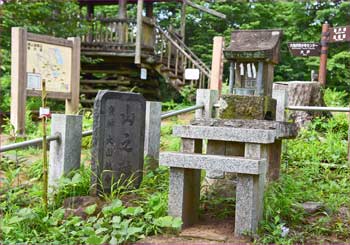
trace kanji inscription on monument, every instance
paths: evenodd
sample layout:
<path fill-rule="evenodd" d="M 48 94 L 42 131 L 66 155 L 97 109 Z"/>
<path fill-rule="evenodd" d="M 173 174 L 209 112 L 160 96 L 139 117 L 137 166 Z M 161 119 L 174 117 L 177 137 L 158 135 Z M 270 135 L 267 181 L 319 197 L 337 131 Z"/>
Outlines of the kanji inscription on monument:
<path fill-rule="evenodd" d="M 142 95 L 134 93 L 115 92 L 104 90 L 99 92 L 95 100 L 94 109 L 93 141 L 92 158 L 92 166 L 93 174 L 92 181 L 95 187 L 94 192 L 103 192 L 108 193 L 111 191 L 111 187 L 117 183 L 123 183 L 124 180 L 131 179 L 135 188 L 139 186 L 142 179 L 142 175 L 144 155 L 144 139 L 145 117 L 145 101 Z"/>

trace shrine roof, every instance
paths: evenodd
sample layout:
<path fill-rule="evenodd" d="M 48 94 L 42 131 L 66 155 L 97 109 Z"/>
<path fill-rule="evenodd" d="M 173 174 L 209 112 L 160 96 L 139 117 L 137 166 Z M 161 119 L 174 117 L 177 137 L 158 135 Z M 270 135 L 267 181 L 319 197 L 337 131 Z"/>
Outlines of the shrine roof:
<path fill-rule="evenodd" d="M 238 30 L 232 32 L 231 37 L 230 45 L 224 50 L 224 54 L 227 59 L 231 60 L 254 61 L 262 60 L 266 62 L 271 62 L 277 64 L 279 61 L 279 50 L 280 42 L 283 33 L 282 30 L 275 29 L 273 30 Z"/>
<path fill-rule="evenodd" d="M 226 50 L 229 51 L 243 52 L 248 51 L 259 51 L 272 50 L 278 45 L 279 41 L 282 36 L 282 30 L 238 30 L 238 31 L 232 31 L 230 45 Z"/>

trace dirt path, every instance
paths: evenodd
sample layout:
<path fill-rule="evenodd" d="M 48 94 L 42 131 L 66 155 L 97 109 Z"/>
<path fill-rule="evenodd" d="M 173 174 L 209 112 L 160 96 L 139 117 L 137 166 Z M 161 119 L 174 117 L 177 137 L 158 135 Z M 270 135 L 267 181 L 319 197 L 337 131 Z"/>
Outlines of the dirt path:
<path fill-rule="evenodd" d="M 191 227 L 183 229 L 178 235 L 168 235 L 170 234 L 148 237 L 138 242 L 140 243 L 161 244 L 175 244 L 173 243 L 182 244 L 229 244 L 252 244 L 252 242 L 246 238 L 240 238 L 234 237 L 233 233 L 234 227 L 234 223 L 231 219 L 229 220 L 216 220 L 218 221 L 209 220 L 201 221 L 197 224 Z"/>

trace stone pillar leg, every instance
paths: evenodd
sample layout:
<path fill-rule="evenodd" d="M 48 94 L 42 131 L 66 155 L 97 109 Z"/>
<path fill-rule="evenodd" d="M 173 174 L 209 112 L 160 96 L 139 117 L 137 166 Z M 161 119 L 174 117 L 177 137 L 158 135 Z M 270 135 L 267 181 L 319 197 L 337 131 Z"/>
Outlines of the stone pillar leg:
<path fill-rule="evenodd" d="M 208 140 L 207 147 L 207 154 L 216 155 L 220 155 L 224 156 L 225 154 L 226 148 L 225 143 L 227 142 L 212 140 Z M 214 184 L 212 180 L 215 179 L 222 179 L 225 177 L 225 173 L 223 171 L 215 170 L 207 170 L 206 173 L 207 180 L 209 184 L 209 185 Z"/>
<path fill-rule="evenodd" d="M 198 217 L 198 213 L 200 197 L 200 176 L 201 170 L 197 169 L 189 169 L 175 168 L 171 167 L 170 170 L 169 198 L 168 204 L 169 214 L 174 217 L 178 217 L 182 218 L 184 228 L 193 224 L 197 221 Z M 189 153 L 202 153 L 202 140 L 182 139 L 182 152 Z"/>
<path fill-rule="evenodd" d="M 236 191 L 236 199 L 235 222 L 235 235 L 238 236 L 243 234 L 246 232 L 250 233 L 254 233 L 257 229 L 259 220 L 262 218 L 263 210 L 263 200 L 264 188 L 266 180 L 266 167 L 264 173 L 257 175 L 238 174 L 237 184 Z M 255 159 L 266 159 L 267 155 L 267 148 L 265 145 L 257 144 L 246 143 L 245 148 L 245 157 Z"/>
<path fill-rule="evenodd" d="M 204 109 L 202 109 L 196 110 L 195 114 L 195 118 L 198 119 L 209 119 L 213 117 L 213 109 L 214 104 L 218 101 L 218 92 L 217 90 L 203 89 L 197 89 L 196 100 L 196 105 L 203 104 L 204 104 Z"/>
<path fill-rule="evenodd" d="M 146 107 L 145 130 L 145 134 L 144 153 L 148 161 L 151 170 L 156 169 L 159 165 L 159 154 L 160 142 L 161 120 L 161 114 L 162 106 L 161 102 L 146 101 Z"/>
<path fill-rule="evenodd" d="M 60 141 L 51 141 L 50 144 L 49 167 L 49 177 L 48 175 L 49 186 L 53 187 L 57 186 L 57 182 L 59 178 L 70 171 L 74 169 L 78 169 L 80 166 L 81 146 L 82 132 L 82 116 L 78 115 L 52 114 L 51 131 L 51 135 L 60 134 Z"/>

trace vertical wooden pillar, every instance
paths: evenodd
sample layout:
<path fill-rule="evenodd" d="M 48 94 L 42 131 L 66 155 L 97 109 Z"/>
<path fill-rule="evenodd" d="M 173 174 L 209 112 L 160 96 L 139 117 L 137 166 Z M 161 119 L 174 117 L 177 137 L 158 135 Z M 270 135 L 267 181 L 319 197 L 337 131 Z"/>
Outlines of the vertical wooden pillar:
<path fill-rule="evenodd" d="M 154 14 L 153 13 L 153 3 L 145 3 L 146 13 L 146 17 L 151 18 L 153 18 Z"/>
<path fill-rule="evenodd" d="M 73 41 L 72 58 L 72 63 L 71 84 L 71 99 L 67 99 L 66 102 L 66 114 L 74 114 L 78 113 L 79 109 L 79 105 L 80 83 L 80 51 L 81 41 L 79 37 L 72 37 L 67 39 Z"/>
<path fill-rule="evenodd" d="M 127 23 L 118 23 L 118 31 L 119 39 L 118 39 L 120 44 L 121 44 L 125 43 L 126 39 L 126 37 Z M 127 0 L 119 0 L 119 5 L 118 18 L 121 19 L 126 20 L 127 18 Z"/>
<path fill-rule="evenodd" d="M 263 82 L 262 93 L 266 96 L 272 96 L 272 85 L 274 78 L 274 65 L 270 63 L 264 63 L 263 68 Z"/>
<path fill-rule="evenodd" d="M 11 123 L 14 127 L 15 132 L 20 135 L 23 135 L 25 131 L 25 122 L 26 100 L 26 70 L 27 48 L 27 30 L 23 28 L 15 27 L 12 28 L 11 49 L 11 106 L 10 119 Z"/>
<path fill-rule="evenodd" d="M 224 38 L 220 36 L 216 36 L 218 37 L 214 37 L 213 49 L 212 60 L 211 74 L 210 83 L 210 89 L 219 91 L 219 96 L 221 95 L 222 85 L 223 65 L 223 54 L 224 42 Z"/>
<path fill-rule="evenodd" d="M 143 0 L 138 0 L 137 3 L 137 32 L 136 36 L 135 53 L 135 59 L 134 63 L 137 64 L 141 64 L 141 50 L 142 32 L 142 18 L 143 4 Z"/>
<path fill-rule="evenodd" d="M 322 25 L 321 47 L 320 63 L 319 72 L 319 83 L 323 86 L 327 85 L 326 84 L 327 65 L 327 60 L 328 46 L 328 42 L 327 42 L 329 34 L 328 29 L 329 31 L 329 25 L 330 24 L 326 23 Z"/>
<path fill-rule="evenodd" d="M 89 31 L 87 35 L 87 41 L 91 43 L 93 42 L 94 34 L 93 36 L 94 31 L 94 27 L 92 17 L 93 19 L 94 13 L 94 5 L 92 4 L 88 4 L 87 7 L 87 18 L 89 22 Z"/>

